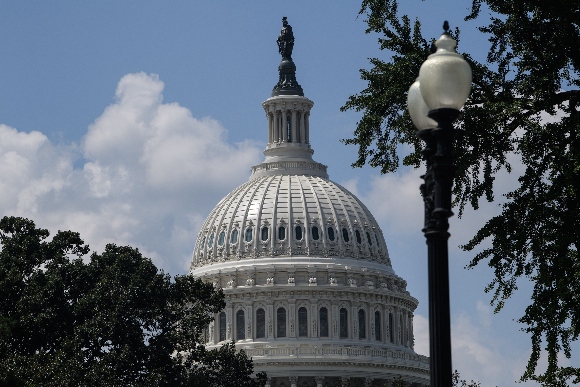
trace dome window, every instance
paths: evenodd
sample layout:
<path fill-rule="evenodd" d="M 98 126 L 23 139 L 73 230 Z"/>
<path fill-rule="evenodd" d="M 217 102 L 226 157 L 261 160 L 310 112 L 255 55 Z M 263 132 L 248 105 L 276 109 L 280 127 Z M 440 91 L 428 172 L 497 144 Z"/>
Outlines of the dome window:
<path fill-rule="evenodd" d="M 365 311 L 361 309 L 358 312 L 359 335 L 359 339 L 365 339 L 366 337 L 366 326 Z"/>
<path fill-rule="evenodd" d="M 295 236 L 296 240 L 302 240 L 303 237 L 302 232 L 302 227 L 298 225 L 298 226 L 295 227 Z"/>
<path fill-rule="evenodd" d="M 265 326 L 265 311 L 263 308 L 259 308 L 256 313 L 256 338 L 265 338 L 266 327 Z"/>
<path fill-rule="evenodd" d="M 328 227 L 328 237 L 330 241 L 334 241 L 335 239 L 334 229 L 332 227 Z"/>
<path fill-rule="evenodd" d="M 346 228 L 342 228 L 342 233 L 343 239 L 345 242 L 349 242 L 349 237 L 348 230 Z"/>
<path fill-rule="evenodd" d="M 328 311 L 326 307 L 322 307 L 319 311 L 320 327 L 320 337 L 328 337 L 329 335 L 328 322 Z"/>
<path fill-rule="evenodd" d="M 278 338 L 282 337 L 286 337 L 286 309 L 281 307 L 277 309 L 277 316 L 276 320 L 277 330 L 277 336 Z"/>
<path fill-rule="evenodd" d="M 301 307 L 298 311 L 298 325 L 299 337 L 307 337 L 308 335 L 308 327 L 307 310 L 305 307 Z"/>
<path fill-rule="evenodd" d="M 200 249 L 204 249 L 205 245 L 206 236 L 204 235 L 201 242 L 200 247 Z"/>
<path fill-rule="evenodd" d="M 379 240 L 377 234 L 375 234 L 375 239 L 378 247 L 380 245 Z"/>
<path fill-rule="evenodd" d="M 218 237 L 218 246 L 223 246 L 223 245 L 225 241 L 225 231 L 221 231 Z"/>
<path fill-rule="evenodd" d="M 282 241 L 286 239 L 286 232 L 285 227 L 281 226 L 278 229 L 278 238 L 281 242 Z"/>
<path fill-rule="evenodd" d="M 346 308 L 341 308 L 340 311 L 339 321 L 340 325 L 340 338 L 348 338 L 348 312 Z"/>
<path fill-rule="evenodd" d="M 236 244 L 238 240 L 238 230 L 236 229 L 235 228 L 232 232 L 230 240 L 231 244 Z"/>
<path fill-rule="evenodd" d="M 358 244 L 361 244 L 361 236 L 359 230 L 355 230 L 355 234 L 356 240 Z"/>
<path fill-rule="evenodd" d="M 208 243 L 208 247 L 211 249 L 213 246 L 214 238 L 214 234 L 213 232 L 210 236 Z"/>
<path fill-rule="evenodd" d="M 253 238 L 253 232 L 252 228 L 247 228 L 245 234 L 245 241 L 247 242 L 251 242 Z"/>
<path fill-rule="evenodd" d="M 244 340 L 245 338 L 245 314 L 243 310 L 238 310 L 236 314 L 236 339 L 239 340 Z"/>
<path fill-rule="evenodd" d="M 313 226 L 312 229 L 312 236 L 313 240 L 319 240 L 320 236 L 319 235 L 319 230 L 317 226 Z"/>
<path fill-rule="evenodd" d="M 381 316 L 379 311 L 375 311 L 375 340 L 377 341 L 381 341 L 381 333 L 382 329 L 381 324 Z"/>
<path fill-rule="evenodd" d="M 269 231 L 268 227 L 264 226 L 261 230 L 261 240 L 263 241 L 267 241 L 269 237 Z"/>
<path fill-rule="evenodd" d="M 366 232 L 367 239 L 369 246 L 372 246 L 372 240 L 370 235 L 369 232 Z"/>

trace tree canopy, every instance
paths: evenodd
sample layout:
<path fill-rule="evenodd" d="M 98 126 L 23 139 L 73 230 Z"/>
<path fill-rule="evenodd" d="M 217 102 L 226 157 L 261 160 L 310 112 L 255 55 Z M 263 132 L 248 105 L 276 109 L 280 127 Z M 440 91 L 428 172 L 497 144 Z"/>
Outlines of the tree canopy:
<path fill-rule="evenodd" d="M 472 0 L 472 9 L 466 20 L 478 20 L 483 6 L 491 11 L 492 19 L 478 30 L 488 36 L 491 44 L 486 63 L 477 62 L 460 44 L 458 50 L 471 65 L 473 73 L 472 94 L 463 109 L 463 117 L 456 122 L 455 157 L 457 169 L 454 188 L 455 202 L 461 214 L 467 204 L 477 209 L 481 200 L 494 201 L 494 178 L 502 171 L 511 172 L 510 159 L 524 164 L 525 171 L 518 179 L 519 186 L 502 199 L 501 214 L 490 219 L 463 248 L 470 252 L 487 240 L 492 244 L 475 255 L 467 267 L 485 263 L 493 270 L 493 277 L 485 290 L 492 293 L 492 303 L 497 313 L 517 288 L 518 279 L 526 277 L 534 283 L 531 302 L 519 320 L 531 337 L 532 353 L 521 380 L 536 380 L 548 386 L 565 386 L 568 380 L 580 383 L 580 368 L 560 366 L 558 355 L 571 356 L 571 342 L 578 340 L 580 328 L 580 258 L 577 251 L 580 243 L 580 50 L 580 2 L 569 0 L 523 0 L 515 1 L 493 0 Z M 360 13 L 366 15 L 367 33 L 378 33 L 380 48 L 392 54 L 388 62 L 372 57 L 370 70 L 361 70 L 361 78 L 369 83 L 365 89 L 349 98 L 342 110 L 354 109 L 363 113 L 352 138 L 343 141 L 358 146 L 358 158 L 353 166 L 361 166 L 367 163 L 385 173 L 396 171 L 401 164 L 419 167 L 421 146 L 406 108 L 406 95 L 423 62 L 431 52 L 432 40 L 422 37 L 420 21 L 397 15 L 397 0 L 363 0 Z M 538 373 L 537 365 L 542 349 L 547 350 L 548 368 Z M 402 154 L 401 144 L 410 144 L 415 150 L 408 154 Z M 459 42 L 459 29 L 452 33 Z"/>
<path fill-rule="evenodd" d="M 208 350 L 199 342 L 203 332 L 215 314 L 225 307 L 222 291 L 191 276 L 177 276 L 172 280 L 136 249 L 108 244 L 102 254 L 92 253 L 87 263 L 82 260 L 90 251 L 76 232 L 60 231 L 49 241 L 49 231 L 37 228 L 31 220 L 5 216 L 0 223 L 0 386 L 175 386 L 259 386 L 258 382 L 251 379 L 253 365 L 243 351 L 237 353 L 233 345 L 226 345 L 216 350 Z"/>

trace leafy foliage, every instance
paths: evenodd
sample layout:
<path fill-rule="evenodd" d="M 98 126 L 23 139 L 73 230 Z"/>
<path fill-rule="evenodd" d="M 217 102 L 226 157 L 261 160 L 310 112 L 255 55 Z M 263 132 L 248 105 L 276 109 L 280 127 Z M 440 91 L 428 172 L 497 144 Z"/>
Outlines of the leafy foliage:
<path fill-rule="evenodd" d="M 222 292 L 192 276 L 176 276 L 172 282 L 169 276 L 160 271 L 135 248 L 108 245 L 102 254 L 93 253 L 86 264 L 82 258 L 89 253 L 89 248 L 81 239 L 78 233 L 60 231 L 48 242 L 49 231 L 36 228 L 34 222 L 23 218 L 5 217 L 0 221 L 0 291 L 3 296 L 0 301 L 0 386 L 34 385 L 53 386 L 195 386 L 199 385 L 258 386 L 250 377 L 253 371 L 252 363 L 243 352 L 237 354 L 233 345 L 210 351 L 199 343 L 199 337 L 214 315 L 225 307 Z"/>
<path fill-rule="evenodd" d="M 580 333 L 580 258 L 577 253 L 580 240 L 580 111 L 580 50 L 580 2 L 565 0 L 521 0 L 513 3 L 500 0 L 473 0 L 471 14 L 465 19 L 477 19 L 484 4 L 493 14 L 490 24 L 478 29 L 489 36 L 491 47 L 485 64 L 477 62 L 467 53 L 462 53 L 473 69 L 472 93 L 457 124 L 455 158 L 457 167 L 454 194 L 460 215 L 467 204 L 478 209 L 480 200 L 494 201 L 494 177 L 502 170 L 511 172 L 510 160 L 519 159 L 525 166 L 525 172 L 518 179 L 519 187 L 505 195 L 501 214 L 489 220 L 463 248 L 470 252 L 486 240 L 491 238 L 492 246 L 475 255 L 468 268 L 486 262 L 495 274 L 485 291 L 493 293 L 492 302 L 498 312 L 517 288 L 518 279 L 526 277 L 534 283 L 531 301 L 520 321 L 531 335 L 532 353 L 521 380 L 536 380 L 550 386 L 565 386 L 568 379 L 580 383 L 580 368 L 559 366 L 558 354 L 571 358 L 570 343 L 577 340 Z M 419 166 L 421 148 L 406 109 L 406 92 L 430 51 L 428 41 L 422 37 L 419 20 L 412 23 L 407 16 L 398 17 L 396 0 L 363 0 L 360 13 L 367 16 L 367 33 L 378 33 L 380 48 L 392 52 L 390 62 L 384 62 L 376 58 L 371 59 L 372 70 L 361 70 L 361 78 L 369 82 L 367 88 L 348 99 L 342 110 L 352 109 L 364 112 L 353 137 L 344 141 L 359 147 L 359 158 L 352 166 L 361 166 L 366 163 L 381 168 L 382 173 L 395 171 L 399 165 L 400 144 L 410 144 L 415 151 L 403 157 L 403 165 Z M 548 367 L 543 374 L 537 374 L 536 369 L 542 348 L 548 353 Z M 455 29 L 454 36 L 459 41 L 459 31 Z"/>

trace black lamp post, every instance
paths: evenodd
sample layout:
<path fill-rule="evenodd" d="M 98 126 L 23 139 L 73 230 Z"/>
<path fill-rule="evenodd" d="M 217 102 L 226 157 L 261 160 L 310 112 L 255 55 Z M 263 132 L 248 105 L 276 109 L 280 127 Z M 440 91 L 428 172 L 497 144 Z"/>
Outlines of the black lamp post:
<path fill-rule="evenodd" d="M 429 330 L 430 340 L 430 387 L 451 387 L 452 381 L 449 289 L 448 259 L 449 217 L 453 215 L 451 208 L 451 194 L 455 167 L 452 154 L 454 130 L 452 122 L 459 117 L 461 108 L 469 96 L 471 85 L 471 69 L 465 60 L 455 52 L 456 42 L 449 34 L 448 22 L 444 22 L 444 34 L 436 41 L 437 51 L 422 64 L 418 79 L 411 87 L 408 94 L 408 107 L 412 120 L 418 131 L 418 136 L 426 143 L 422 153 L 427 163 L 427 169 L 421 189 L 425 208 L 425 224 L 423 229 L 428 247 Z"/>

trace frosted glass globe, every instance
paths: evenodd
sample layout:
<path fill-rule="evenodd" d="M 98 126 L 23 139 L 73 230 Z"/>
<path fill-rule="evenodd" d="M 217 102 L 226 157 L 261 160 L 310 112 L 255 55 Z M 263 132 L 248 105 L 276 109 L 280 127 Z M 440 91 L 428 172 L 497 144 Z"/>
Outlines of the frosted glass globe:
<path fill-rule="evenodd" d="M 407 103 L 412 122 L 418 130 L 423 130 L 437 127 L 437 122 L 427 116 L 429 110 L 421 94 L 420 83 L 418 79 L 411 85 L 408 94 Z"/>
<path fill-rule="evenodd" d="M 471 90 L 472 74 L 469 64 L 464 60 L 462 56 L 455 52 L 456 42 L 449 34 L 445 33 L 436 41 L 437 50 L 433 55 L 432 53 L 422 65 L 419 72 L 420 88 L 422 96 L 429 109 L 451 108 L 460 110 L 469 96 Z"/>

